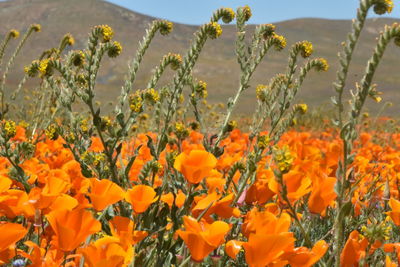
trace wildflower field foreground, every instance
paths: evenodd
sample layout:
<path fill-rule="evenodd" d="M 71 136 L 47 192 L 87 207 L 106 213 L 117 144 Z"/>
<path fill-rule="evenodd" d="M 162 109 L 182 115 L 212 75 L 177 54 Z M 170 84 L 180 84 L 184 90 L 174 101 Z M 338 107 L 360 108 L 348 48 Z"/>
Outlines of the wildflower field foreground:
<path fill-rule="evenodd" d="M 332 97 L 333 111 L 328 118 L 309 112 L 307 104 L 296 102 L 296 96 L 310 71 L 327 71 L 330 65 L 325 58 L 311 58 L 315 48 L 310 41 L 296 41 L 288 50 L 287 72 L 277 74 L 264 84 L 252 85 L 251 78 L 261 61 L 271 53 L 285 53 L 287 42 L 273 24 L 261 24 L 250 34 L 245 26 L 252 14 L 249 6 L 239 7 L 236 12 L 229 8 L 220 8 L 196 32 L 186 55 L 171 53 L 160 57 L 161 61 L 150 74 L 146 88 L 135 88 L 135 78 L 144 56 L 156 34 L 167 35 L 173 30 L 173 23 L 158 19 L 151 24 L 129 66 L 127 77 L 112 111 L 107 114 L 103 105 L 97 101 L 96 81 L 104 59 L 118 57 L 123 49 L 109 25 L 94 26 L 84 49 L 73 51 L 74 37 L 66 33 L 58 47 L 48 48 L 24 69 L 25 74 L 17 88 L 11 88 L 6 80 L 16 58 L 31 35 L 41 32 L 41 26 L 35 23 L 29 27 L 4 65 L 6 51 L 20 35 L 18 30 L 10 30 L 0 45 L 0 66 L 3 74 L 0 85 L 0 263 L 5 266 L 235 266 L 296 266 L 398 266 L 400 262 L 400 138 L 398 122 L 368 115 L 362 110 L 368 97 L 379 103 L 383 99 L 373 78 L 387 46 L 392 42 L 400 47 L 400 25 L 394 24 L 383 28 L 360 81 L 353 85 L 349 100 L 346 84 L 349 67 L 369 10 L 381 15 L 393 11 L 392 0 L 361 0 L 356 18 L 339 54 L 339 67 Z M 237 28 L 235 48 L 236 59 L 241 71 L 238 88 L 226 104 L 209 105 L 207 83 L 197 78 L 194 70 L 204 45 L 223 34 L 220 22 L 229 23 L 234 20 Z M 236 121 L 232 115 L 245 90 L 255 90 L 254 117 Z M 168 82 L 159 82 L 167 68 L 173 73 Z M 27 86 L 29 80 L 36 85 L 32 88 Z"/>

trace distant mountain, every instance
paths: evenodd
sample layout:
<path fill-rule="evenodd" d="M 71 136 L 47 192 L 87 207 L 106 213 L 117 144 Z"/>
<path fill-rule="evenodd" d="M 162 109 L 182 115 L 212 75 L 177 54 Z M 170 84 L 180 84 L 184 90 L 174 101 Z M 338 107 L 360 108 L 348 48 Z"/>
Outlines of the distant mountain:
<path fill-rule="evenodd" d="M 41 23 L 42 31 L 32 37 L 18 59 L 10 79 L 10 84 L 16 84 L 22 76 L 23 67 L 39 56 L 43 50 L 56 46 L 65 33 L 71 33 L 76 41 L 74 49 L 83 48 L 86 44 L 88 34 L 93 26 L 101 24 L 109 24 L 115 30 L 115 39 L 121 42 L 124 48 L 122 56 L 114 60 L 106 59 L 100 73 L 99 99 L 103 102 L 113 101 L 119 93 L 124 77 L 128 70 L 128 62 L 132 57 L 149 23 L 155 19 L 100 0 L 12 0 L 0 3 L 0 38 L 10 29 L 14 28 L 23 31 L 32 23 Z M 311 74 L 304 85 L 298 99 L 312 105 L 318 105 L 328 101 L 334 93 L 332 86 L 338 64 L 337 54 L 341 49 L 341 45 L 350 29 L 352 23 L 348 20 L 330 20 L 307 18 L 276 23 L 276 31 L 288 38 L 288 47 L 296 41 L 309 40 L 314 44 L 315 51 L 314 56 L 327 58 L 331 66 L 327 73 Z M 237 91 L 239 70 L 234 53 L 235 26 L 223 26 L 223 34 L 219 39 L 208 41 L 195 68 L 195 76 L 207 82 L 209 86 L 209 97 L 212 102 L 224 102 Z M 146 55 L 135 85 L 139 89 L 145 85 L 152 69 L 156 66 L 163 55 L 169 52 L 185 54 L 195 31 L 198 27 L 175 23 L 173 33 L 166 37 L 157 35 Z M 395 19 L 370 19 L 367 23 L 354 57 L 348 84 L 349 89 L 354 87 L 354 83 L 361 78 L 367 61 L 371 54 L 376 43 L 376 39 L 385 24 L 392 24 Z M 384 92 L 383 99 L 393 101 L 400 98 L 400 50 L 390 45 L 375 79 L 379 90 Z M 285 71 L 288 53 L 288 48 L 279 53 L 273 51 L 259 67 L 251 82 L 252 86 L 244 95 L 238 108 L 241 113 L 252 113 L 254 98 L 254 87 L 259 83 L 266 83 L 273 74 Z M 252 33 L 254 26 L 248 26 L 248 33 Z M 375 110 L 381 106 L 374 104 L 370 109 Z M 267 14 L 264 22 L 269 23 Z"/>

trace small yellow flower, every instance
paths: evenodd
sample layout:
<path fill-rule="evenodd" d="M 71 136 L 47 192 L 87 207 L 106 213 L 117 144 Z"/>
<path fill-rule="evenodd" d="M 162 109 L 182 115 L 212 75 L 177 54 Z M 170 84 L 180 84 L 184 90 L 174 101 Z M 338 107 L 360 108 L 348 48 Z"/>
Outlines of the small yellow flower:
<path fill-rule="evenodd" d="M 232 8 L 224 8 L 224 12 L 222 17 L 222 21 L 225 23 L 230 23 L 235 17 L 235 13 Z"/>
<path fill-rule="evenodd" d="M 116 41 L 114 41 L 112 45 L 109 49 L 108 52 L 108 56 L 112 58 L 116 57 L 120 55 L 122 51 L 122 47 L 120 43 Z"/>
<path fill-rule="evenodd" d="M 282 173 L 287 173 L 290 169 L 294 160 L 294 158 L 291 153 L 289 147 L 285 145 L 281 148 L 275 147 L 273 152 L 274 156 L 274 160 L 276 163 L 278 167 L 278 168 L 281 172 Z"/>
<path fill-rule="evenodd" d="M 272 40 L 275 48 L 278 51 L 280 51 L 286 47 L 287 43 L 286 38 L 284 36 L 273 33 L 271 37 Z"/>
<path fill-rule="evenodd" d="M 270 140 L 268 135 L 261 135 L 263 136 L 259 136 L 257 141 L 257 145 L 260 149 L 264 149 L 268 147 L 269 145 Z"/>
<path fill-rule="evenodd" d="M 379 15 L 382 15 L 386 13 L 391 13 L 393 9 L 394 5 L 393 1 L 391 0 L 378 0 L 376 4 L 374 6 L 374 12 Z"/>
<path fill-rule="evenodd" d="M 75 44 L 75 41 L 73 37 L 70 33 L 69 33 L 65 35 L 64 38 L 65 41 L 67 45 L 72 46 Z"/>
<path fill-rule="evenodd" d="M 104 42 L 108 42 L 112 39 L 114 34 L 113 30 L 110 26 L 106 25 L 101 25 L 100 27 L 99 25 L 102 37 L 102 41 Z"/>
<path fill-rule="evenodd" d="M 300 52 L 302 57 L 305 58 L 310 57 L 313 52 L 313 46 L 311 42 L 307 41 L 303 41 L 299 43 L 300 47 Z"/>
<path fill-rule="evenodd" d="M 227 132 L 229 132 L 234 131 L 232 130 L 238 127 L 238 123 L 234 120 L 231 120 L 227 125 Z"/>
<path fill-rule="evenodd" d="M 266 102 L 266 91 L 268 87 L 265 85 L 259 84 L 256 88 L 256 96 L 258 100 L 259 98 L 259 100 L 264 102 L 265 100 Z"/>
<path fill-rule="evenodd" d="M 89 129 L 88 125 L 88 121 L 85 119 L 83 119 L 80 123 L 80 129 L 83 131 L 81 132 L 88 133 Z"/>
<path fill-rule="evenodd" d="M 160 21 L 159 28 L 160 32 L 162 35 L 166 35 L 172 32 L 173 28 L 173 23 L 169 21 L 165 20 L 161 20 L 163 21 Z"/>
<path fill-rule="evenodd" d="M 50 124 L 52 125 L 49 125 L 45 131 L 45 134 L 47 138 L 51 140 L 55 140 L 57 139 L 59 135 L 58 133 L 58 129 L 56 125 L 54 124 Z"/>
<path fill-rule="evenodd" d="M 12 29 L 12 31 L 11 29 L 9 33 L 10 37 L 11 37 L 15 39 L 19 37 L 20 34 L 19 31 L 18 31 L 14 29 Z"/>
<path fill-rule="evenodd" d="M 153 88 L 149 88 L 144 91 L 144 99 L 151 104 L 155 104 L 155 103 L 159 102 L 160 98 L 158 91 L 157 91 Z"/>
<path fill-rule="evenodd" d="M 275 32 L 275 30 L 276 26 L 272 24 L 265 24 L 261 26 L 261 30 L 260 34 L 262 35 L 264 39 L 267 39 L 273 36 L 274 36 Z"/>
<path fill-rule="evenodd" d="M 316 65 L 318 71 L 327 71 L 329 69 L 329 65 L 326 59 L 324 58 L 318 58 L 317 60 L 316 58 L 317 63 L 317 67 Z"/>
<path fill-rule="evenodd" d="M 295 109 L 301 113 L 301 114 L 305 114 L 307 112 L 308 108 L 307 104 L 297 104 L 295 107 Z"/>
<path fill-rule="evenodd" d="M 9 121 L 5 121 L 3 125 L 3 130 L 6 137 L 7 138 L 13 138 L 16 134 L 16 123 L 14 121 L 8 120 Z"/>
<path fill-rule="evenodd" d="M 206 29 L 210 38 L 213 39 L 215 39 L 219 37 L 222 33 L 222 29 L 220 25 L 216 22 L 212 22 L 206 25 Z"/>
<path fill-rule="evenodd" d="M 42 77 L 46 76 L 51 75 L 52 71 L 52 69 L 50 63 L 50 59 L 44 59 L 39 62 L 39 67 L 38 69 L 40 73 L 41 78 Z"/>
<path fill-rule="evenodd" d="M 243 13 L 245 21 L 248 21 L 251 17 L 252 16 L 252 12 L 249 6 L 247 5 L 243 7 Z"/>
<path fill-rule="evenodd" d="M 31 24 L 31 29 L 36 32 L 40 32 L 41 30 L 41 25 L 39 24 L 33 24 L 32 26 Z"/>
<path fill-rule="evenodd" d="M 174 128 L 173 131 L 179 139 L 183 139 L 187 137 L 189 135 L 189 131 L 188 130 L 183 123 L 179 122 L 177 122 L 174 124 Z"/>
<path fill-rule="evenodd" d="M 142 111 L 143 101 L 142 97 L 140 96 L 139 92 L 133 93 L 135 94 L 130 95 L 129 104 L 130 102 L 130 108 L 132 112 L 138 113 Z"/>
<path fill-rule="evenodd" d="M 173 70 L 177 70 L 181 65 L 182 63 L 182 59 L 181 55 L 177 54 L 169 53 L 164 57 L 163 61 L 164 60 L 168 63 L 166 64 L 170 64 L 170 65 Z"/>
<path fill-rule="evenodd" d="M 24 68 L 24 72 L 30 77 L 36 77 L 39 71 L 39 64 L 40 62 L 38 60 L 34 60 L 29 66 L 25 66 Z"/>
<path fill-rule="evenodd" d="M 83 66 L 85 62 L 85 54 L 81 51 L 76 51 L 78 52 L 74 52 L 71 57 L 71 63 L 75 66 Z"/>

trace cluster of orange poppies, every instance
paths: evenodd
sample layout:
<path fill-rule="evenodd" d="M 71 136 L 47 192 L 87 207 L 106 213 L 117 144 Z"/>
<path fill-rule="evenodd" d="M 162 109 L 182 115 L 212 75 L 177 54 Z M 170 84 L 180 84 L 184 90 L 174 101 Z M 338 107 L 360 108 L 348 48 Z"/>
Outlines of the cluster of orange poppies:
<path fill-rule="evenodd" d="M 144 134 L 124 144 L 119 165 L 126 164 L 135 149 L 142 145 L 128 175 L 131 187 L 124 188 L 108 179 L 88 178 L 82 175 L 80 165 L 69 150 L 63 146 L 65 140 L 45 140 L 37 144 L 34 156 L 19 165 L 28 176 L 29 190 L 13 178 L 13 168 L 6 158 L 0 158 L 0 263 L 4 264 L 21 260 L 28 266 L 78 266 L 83 263 L 87 266 L 128 266 L 138 253 L 137 246 L 146 239 L 157 239 L 160 232 L 172 231 L 173 242 L 181 245 L 181 249 L 175 251 L 177 258 L 189 257 L 197 263 L 209 258 L 228 261 L 243 260 L 250 266 L 311 266 L 324 257 L 329 259 L 330 240 L 328 231 L 325 236 L 313 237 L 310 244 L 303 243 L 303 236 L 294 230 L 310 217 L 329 220 L 330 211 L 335 208 L 335 174 L 342 151 L 341 140 L 332 132 L 302 132 L 290 131 L 284 135 L 277 147 L 287 146 L 293 160 L 288 171 L 284 173 L 281 182 L 275 179 L 274 169 L 278 169 L 271 153 L 265 153 L 257 166 L 254 179 L 248 181 L 244 190 L 239 192 L 238 185 L 242 173 L 240 169 L 231 174 L 231 167 L 237 163 L 244 163 L 253 146 L 248 134 L 233 130 L 221 144 L 225 152 L 218 158 L 205 150 L 202 144 L 203 135 L 193 130 L 180 148 L 171 146 L 163 153 L 158 161 L 160 167 L 155 177 L 147 177 L 155 182 L 145 184 L 139 177 L 143 166 L 153 160 Z M 354 266 L 377 250 L 385 253 L 387 266 L 395 266 L 390 257 L 396 254 L 400 262 L 400 245 L 390 238 L 390 224 L 400 225 L 399 179 L 400 161 L 400 135 L 363 133 L 357 144 L 352 176 L 357 187 L 351 200 L 354 217 L 364 215 L 367 209 L 388 210 L 384 226 L 368 224 L 352 230 L 341 253 L 342 266 Z M 166 207 L 180 216 L 179 220 L 173 220 L 167 216 L 168 224 L 157 231 L 150 231 L 141 226 L 150 209 L 160 209 Z M 172 190 L 159 190 L 163 184 L 180 177 L 184 182 L 183 187 Z M 19 127 L 12 141 L 14 145 L 26 140 L 23 128 Z M 94 136 L 90 151 L 102 152 L 101 143 Z M 167 153 L 175 154 L 173 166 L 167 165 Z M 283 182 L 288 203 L 282 198 Z M 123 212 L 123 206 L 129 206 L 129 213 Z M 287 206 L 296 207 L 296 215 Z M 384 229 L 380 236 L 376 229 Z"/>

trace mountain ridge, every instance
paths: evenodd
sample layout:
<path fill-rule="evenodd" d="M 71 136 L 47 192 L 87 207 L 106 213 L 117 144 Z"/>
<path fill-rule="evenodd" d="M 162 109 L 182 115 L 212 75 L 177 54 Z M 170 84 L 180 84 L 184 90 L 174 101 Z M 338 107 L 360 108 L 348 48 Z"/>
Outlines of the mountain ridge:
<path fill-rule="evenodd" d="M 42 23 L 42 32 L 33 35 L 17 60 L 9 80 L 11 88 L 22 78 L 22 67 L 38 57 L 43 50 L 56 46 L 64 34 L 70 32 L 76 40 L 75 49 L 83 49 L 92 26 L 108 23 L 115 31 L 115 39 L 121 42 L 124 49 L 120 57 L 113 60 L 106 59 L 101 69 L 98 97 L 101 102 L 114 101 L 120 92 L 124 77 L 128 71 L 128 62 L 132 57 L 149 23 L 156 18 L 132 11 L 109 2 L 94 0 L 13 0 L 0 3 L 0 35 L 4 36 L 10 28 L 14 28 L 23 31 L 32 23 Z M 319 18 L 302 18 L 275 23 L 277 33 L 282 34 L 288 39 L 288 47 L 283 52 L 270 54 L 255 73 L 249 89 L 243 96 L 238 107 L 239 112 L 248 114 L 254 111 L 247 108 L 255 101 L 254 87 L 259 83 L 267 83 L 269 78 L 278 72 L 284 72 L 290 45 L 297 41 L 308 40 L 314 44 L 315 50 L 314 56 L 327 58 L 332 68 L 326 73 L 311 73 L 300 92 L 298 100 L 316 106 L 329 101 L 329 97 L 335 94 L 331 84 L 335 79 L 338 62 L 337 53 L 341 51 L 341 45 L 351 27 L 351 20 L 335 20 Z M 239 80 L 239 70 L 234 53 L 235 29 L 234 25 L 224 25 L 222 36 L 216 40 L 209 40 L 206 45 L 194 70 L 195 77 L 208 83 L 210 102 L 224 102 L 236 92 Z M 163 56 L 169 52 L 185 54 L 191 39 L 198 26 L 175 23 L 173 32 L 168 36 L 156 36 L 145 56 L 135 84 L 135 88 L 142 88 L 150 77 L 152 70 Z M 349 76 L 348 89 L 353 88 L 356 81 L 361 78 L 367 61 L 373 51 L 379 32 L 385 24 L 390 24 L 399 20 L 388 18 L 373 18 L 368 20 L 355 53 Z M 400 77 L 396 74 L 400 72 L 400 51 L 391 44 L 377 73 L 378 90 L 384 92 L 383 99 L 400 99 L 399 85 Z M 370 105 L 372 111 L 379 109 L 381 105 Z M 248 30 L 250 36 L 255 25 L 249 25 Z M 169 70 L 165 76 L 172 75 Z"/>

